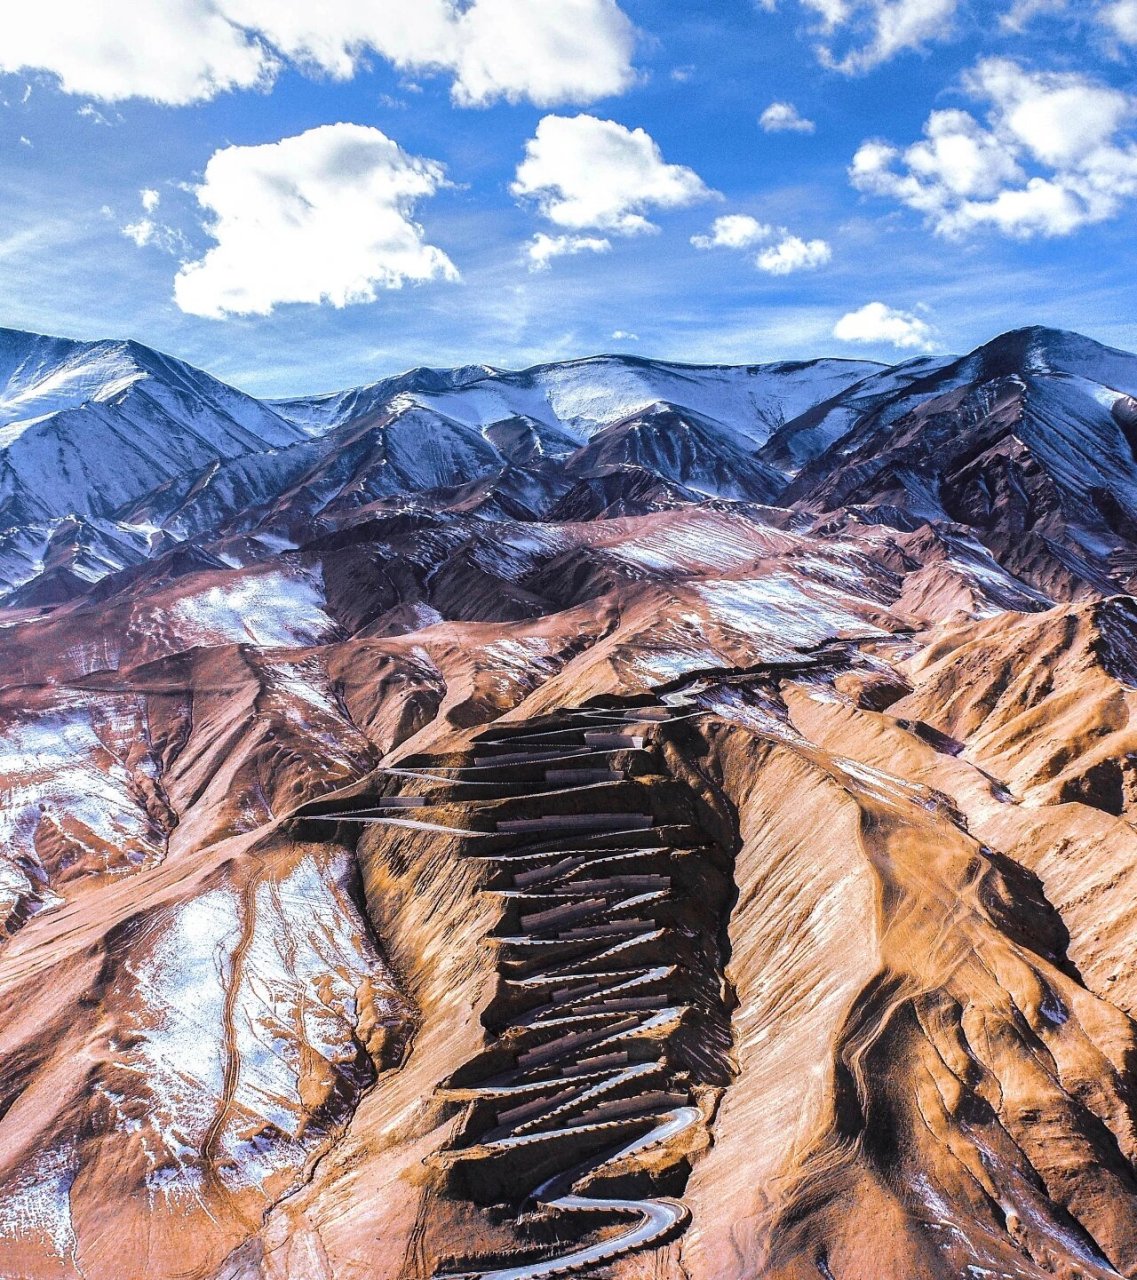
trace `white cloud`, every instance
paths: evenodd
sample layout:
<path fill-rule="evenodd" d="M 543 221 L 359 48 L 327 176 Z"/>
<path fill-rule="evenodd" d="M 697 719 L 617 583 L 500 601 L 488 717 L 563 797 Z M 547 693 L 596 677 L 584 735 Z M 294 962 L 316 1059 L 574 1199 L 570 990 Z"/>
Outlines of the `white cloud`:
<path fill-rule="evenodd" d="M 157 229 L 155 224 L 151 219 L 143 218 L 135 222 L 125 224 L 121 229 L 122 233 L 139 247 L 146 247 L 152 243 Z"/>
<path fill-rule="evenodd" d="M 1102 8 L 1100 16 L 1103 23 L 1121 43 L 1137 45 L 1137 0 L 1115 0 Z"/>
<path fill-rule="evenodd" d="M 413 6 L 397 0 L 334 0 L 316 5 L 295 0 L 219 0 L 232 18 L 261 32 L 283 54 L 341 77 L 352 74 L 361 55 L 370 48 L 406 71 L 446 70 L 454 75 L 454 98 L 463 105 L 483 105 L 501 98 L 511 101 L 527 100 L 541 106 L 592 101 L 628 90 L 636 78 L 631 62 L 635 41 L 635 29 L 614 0 L 475 0 L 468 4 L 449 0 L 415 0 Z"/>
<path fill-rule="evenodd" d="M 1067 0 L 1014 0 L 1008 13 L 1003 16 L 1001 23 L 1008 31 L 1023 32 L 1036 18 L 1049 14 L 1067 13 L 1073 8 L 1077 18 L 1089 16 L 1115 40 L 1123 44 L 1137 44 L 1137 0 L 1102 0 L 1090 15 L 1086 11 L 1089 6 Z"/>
<path fill-rule="evenodd" d="M 99 0 L 42 0 L 6 15 L 0 50 L 0 71 L 11 73 L 41 69 L 57 76 L 65 92 L 111 101 L 137 96 L 175 105 L 206 99 L 227 90 L 266 84 L 275 72 L 275 60 L 264 45 L 229 21 L 210 0 Z"/>
<path fill-rule="evenodd" d="M 611 251 L 611 242 L 605 238 L 571 235 L 550 236 L 544 233 L 537 233 L 525 248 L 531 271 L 547 270 L 555 257 L 572 256 L 584 253 L 605 253 Z"/>
<path fill-rule="evenodd" d="M 232 314 L 268 314 L 277 304 L 329 302 L 336 307 L 374 299 L 378 288 L 398 288 L 408 281 L 457 280 L 458 270 L 443 251 L 425 241 L 423 228 L 411 220 L 417 203 L 446 184 L 441 164 L 410 155 L 376 128 L 343 123 L 322 126 L 272 144 L 227 148 L 213 153 L 195 195 L 212 217 L 206 229 L 217 242 L 199 261 L 184 264 L 175 279 L 175 299 L 183 311 L 212 318 Z"/>
<path fill-rule="evenodd" d="M 1038 17 L 1065 11 L 1067 7 L 1067 0 L 1014 0 L 1009 10 L 1000 19 L 1000 24 L 1004 29 L 1018 33 L 1022 32 Z"/>
<path fill-rule="evenodd" d="M 965 86 L 974 98 L 991 102 L 996 130 L 1001 136 L 1026 147 L 1038 161 L 1055 168 L 1069 167 L 1107 147 L 1126 120 L 1134 115 L 1137 98 L 1077 74 L 1029 72 L 1009 58 L 990 58 L 981 61 L 965 78 Z"/>
<path fill-rule="evenodd" d="M 691 239 L 692 245 L 701 250 L 717 248 L 744 249 L 764 242 L 772 238 L 775 233 L 774 228 L 748 215 L 730 214 L 715 219 L 708 234 L 694 235 Z"/>
<path fill-rule="evenodd" d="M 93 124 L 108 127 L 112 127 L 112 122 L 104 113 L 100 111 L 91 103 L 86 103 L 77 109 L 77 114 L 81 117 L 88 120 Z"/>
<path fill-rule="evenodd" d="M 904 53 L 918 50 L 960 34 L 956 17 L 962 12 L 981 17 L 1009 32 L 1022 34 L 1036 19 L 1049 15 L 1070 14 L 1079 25 L 1084 21 L 1096 23 L 1122 44 L 1137 44 L 1137 0 L 990 0 L 985 5 L 964 0 L 798 0 L 800 6 L 816 19 L 811 32 L 819 60 L 827 67 L 849 74 L 867 72 Z M 755 0 L 758 7 L 774 13 L 776 0 Z"/>
<path fill-rule="evenodd" d="M 611 335 L 613 340 L 618 341 L 624 341 L 637 342 L 640 340 L 637 334 L 628 331 L 617 329 Z"/>
<path fill-rule="evenodd" d="M 24 135 L 19 136 L 19 144 L 28 148 L 32 148 L 33 145 L 30 139 Z"/>
<path fill-rule="evenodd" d="M 826 65 L 847 73 L 854 73 L 869 70 L 905 52 L 920 49 L 935 40 L 942 40 L 950 34 L 960 0 L 801 0 L 803 6 L 818 16 L 818 55 Z M 837 52 L 834 39 L 841 35 L 847 36 L 853 47 L 843 54 Z"/>
<path fill-rule="evenodd" d="M 160 222 L 154 216 L 160 204 L 160 192 L 151 188 L 144 188 L 138 193 L 144 214 L 137 221 L 124 225 L 121 229 L 122 233 L 140 248 L 152 246 L 172 255 L 188 252 L 190 246 L 181 232 Z"/>
<path fill-rule="evenodd" d="M 963 110 L 934 111 L 926 123 L 924 139 L 903 150 L 876 139 L 865 142 L 855 155 L 849 174 L 854 186 L 866 193 L 893 198 L 923 214 L 936 233 L 957 237 L 986 225 L 1013 236 L 1062 235 L 1118 215 L 1127 200 L 1137 195 L 1137 143 L 1123 131 L 1137 112 L 1137 97 L 1073 73 L 1032 72 L 1009 58 L 984 58 L 963 78 L 965 92 L 988 105 L 986 124 Z"/>
<path fill-rule="evenodd" d="M 814 122 L 802 116 L 794 104 L 787 102 L 772 102 L 763 112 L 759 119 L 760 126 L 766 133 L 783 132 L 792 132 L 810 134 L 815 133 L 816 127 Z"/>
<path fill-rule="evenodd" d="M 777 243 L 763 250 L 753 261 L 757 268 L 770 274 L 786 275 L 798 270 L 818 268 L 831 260 L 832 254 L 831 246 L 823 240 L 815 239 L 807 242 L 784 227 L 777 228 L 763 223 L 748 215 L 730 214 L 715 219 L 709 233 L 691 237 L 691 244 L 702 251 L 719 248 L 743 250 L 777 239 Z"/>
<path fill-rule="evenodd" d="M 710 198 L 713 194 L 691 168 L 665 162 L 656 142 L 641 128 L 631 130 L 615 122 L 584 114 L 573 117 L 547 115 L 539 121 L 534 137 L 527 142 L 525 158 L 518 167 L 511 191 L 516 197 L 535 199 L 542 215 L 559 226 L 574 229 L 594 228 L 625 235 L 658 230 L 645 214 L 648 209 L 680 207 Z"/>
<path fill-rule="evenodd" d="M 795 235 L 786 235 L 778 244 L 763 251 L 756 257 L 756 265 L 761 270 L 774 275 L 787 275 L 799 270 L 815 269 L 828 263 L 832 257 L 832 248 L 825 240 L 815 239 L 807 242 Z"/>
<path fill-rule="evenodd" d="M 64 90 L 110 101 L 140 96 L 176 106 L 207 99 L 225 91 L 271 84 L 285 59 L 339 78 L 350 77 L 371 51 L 410 72 L 452 74 L 454 100 L 464 105 L 482 105 L 500 99 L 547 105 L 590 102 L 628 89 L 634 82 L 635 29 L 614 0 L 418 0 L 412 5 L 396 0 L 234 0 L 102 0 L 46 0 L 7 19 L 0 51 L 0 71 L 41 70 L 57 75 Z"/>
<path fill-rule="evenodd" d="M 902 349 L 930 352 L 937 349 L 935 331 L 929 323 L 916 314 L 891 308 L 880 302 L 872 302 L 840 319 L 833 329 L 833 336 L 843 342 L 881 345 L 886 344 Z"/>

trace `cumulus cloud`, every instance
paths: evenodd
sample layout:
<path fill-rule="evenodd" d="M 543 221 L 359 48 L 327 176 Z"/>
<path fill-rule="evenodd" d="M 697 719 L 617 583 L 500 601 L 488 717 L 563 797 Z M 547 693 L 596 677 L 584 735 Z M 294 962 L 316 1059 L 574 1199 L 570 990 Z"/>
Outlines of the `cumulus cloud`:
<path fill-rule="evenodd" d="M 442 250 L 426 242 L 423 228 L 412 220 L 416 204 L 446 184 L 441 164 L 411 155 L 376 128 L 350 124 L 325 125 L 272 144 L 229 147 L 213 153 L 195 195 L 210 217 L 206 228 L 216 243 L 200 260 L 183 265 L 175 279 L 175 301 L 187 313 L 217 318 L 229 314 L 269 314 L 277 304 L 330 302 L 334 307 L 374 300 L 378 289 L 400 288 L 406 281 L 457 280 L 458 270 Z"/>
<path fill-rule="evenodd" d="M 227 90 L 265 85 L 276 72 L 276 61 L 269 48 L 233 23 L 209 0 L 153 0 L 141 5 L 132 0 L 42 0 L 6 17 L 4 37 L 0 44 L 0 72 L 43 70 L 57 76 L 65 92 L 111 101 L 137 96 L 177 105 L 203 100 Z"/>
<path fill-rule="evenodd" d="M 985 6 L 961 0 L 798 0 L 798 5 L 815 19 L 810 32 L 819 60 L 828 67 L 849 74 L 865 73 L 900 55 L 952 38 L 961 29 L 955 18 L 962 12 L 980 14 L 1009 32 L 1022 33 L 1036 20 L 1047 15 L 1069 14 L 1075 21 L 1097 24 L 1119 44 L 1137 44 L 1137 0 L 994 0 Z M 776 0 L 756 0 L 757 7 L 773 13 L 777 7 Z"/>
<path fill-rule="evenodd" d="M 762 223 L 748 215 L 729 214 L 715 219 L 708 233 L 691 237 L 691 244 L 700 250 L 723 249 L 744 250 L 762 244 L 769 245 L 754 258 L 754 265 L 762 271 L 776 275 L 786 275 L 798 270 L 817 268 L 829 262 L 832 256 L 831 246 L 825 240 L 815 239 L 807 242 L 787 229 Z"/>
<path fill-rule="evenodd" d="M 772 102 L 763 112 L 759 118 L 760 127 L 767 133 L 788 132 L 811 134 L 815 132 L 816 126 L 814 122 L 802 116 L 794 104 L 787 102 Z"/>
<path fill-rule="evenodd" d="M 701 234 L 691 237 L 691 244 L 702 250 L 717 248 L 743 249 L 768 241 L 775 233 L 774 228 L 748 215 L 729 214 L 715 219 L 708 234 Z"/>
<path fill-rule="evenodd" d="M 815 269 L 828 263 L 832 257 L 832 248 L 825 240 L 815 239 L 807 242 L 795 235 L 785 235 L 779 243 L 761 252 L 756 259 L 756 266 L 761 270 L 773 275 L 787 275 L 800 270 Z"/>
<path fill-rule="evenodd" d="M 639 336 L 633 332 L 617 329 L 612 334 L 612 339 L 618 341 L 639 341 Z"/>
<path fill-rule="evenodd" d="M 500 99 L 547 105 L 590 102 L 628 89 L 634 82 L 635 28 L 614 0 L 416 0 L 412 6 L 397 0 L 329 0 L 317 5 L 273 0 L 110 0 L 44 0 L 7 20 L 0 50 L 0 72 L 40 70 L 56 75 L 65 91 L 111 101 L 139 96 L 175 106 L 205 100 L 225 91 L 270 85 L 285 61 L 339 78 L 348 78 L 371 52 L 412 73 L 444 72 L 452 75 L 454 100 L 464 105 L 482 105 Z"/>
<path fill-rule="evenodd" d="M 928 322 L 916 314 L 892 308 L 880 302 L 872 302 L 856 311 L 848 313 L 838 321 L 833 330 L 834 337 L 843 342 L 880 345 L 886 344 L 902 350 L 933 351 L 937 349 L 936 332 Z"/>
<path fill-rule="evenodd" d="M 1137 113 L 1137 97 L 1074 73 L 1034 72 L 1007 58 L 981 60 L 964 78 L 964 91 L 988 107 L 985 123 L 963 109 L 934 111 L 925 124 L 924 138 L 903 150 L 881 140 L 869 140 L 856 152 L 849 174 L 854 186 L 867 193 L 892 198 L 922 213 L 936 233 L 957 238 L 985 225 L 1017 237 L 1068 235 L 1082 226 L 1114 217 L 1137 192 L 1137 144 L 1125 130 Z"/>
<path fill-rule="evenodd" d="M 531 271 L 548 270 L 552 260 L 558 257 L 578 255 L 584 253 L 605 253 L 611 251 L 611 242 L 605 238 L 571 235 L 550 236 L 544 233 L 537 233 L 525 248 Z"/>
<path fill-rule="evenodd" d="M 643 128 L 631 130 L 613 121 L 583 114 L 572 117 L 548 115 L 539 122 L 534 137 L 527 142 L 525 157 L 518 167 L 511 191 L 516 197 L 534 199 L 541 214 L 556 225 L 575 230 L 593 228 L 627 236 L 659 229 L 645 216 L 648 209 L 681 207 L 710 198 L 714 194 L 691 168 L 665 162 L 658 145 Z"/>

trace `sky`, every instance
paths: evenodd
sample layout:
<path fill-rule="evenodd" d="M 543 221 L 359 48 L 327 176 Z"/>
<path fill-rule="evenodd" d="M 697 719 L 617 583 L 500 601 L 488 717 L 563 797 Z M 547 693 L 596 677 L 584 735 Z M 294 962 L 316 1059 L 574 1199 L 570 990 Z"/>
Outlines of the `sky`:
<path fill-rule="evenodd" d="M 0 325 L 83 338 L 130 337 L 181 357 L 257 395 L 305 394 L 361 384 L 415 365 L 519 367 L 608 351 L 702 363 L 747 363 L 837 355 L 895 361 L 926 352 L 965 351 L 1007 329 L 1037 323 L 1075 329 L 1110 344 L 1137 350 L 1137 0 L 322 0 L 41 0 L 7 16 L 0 66 Z"/>

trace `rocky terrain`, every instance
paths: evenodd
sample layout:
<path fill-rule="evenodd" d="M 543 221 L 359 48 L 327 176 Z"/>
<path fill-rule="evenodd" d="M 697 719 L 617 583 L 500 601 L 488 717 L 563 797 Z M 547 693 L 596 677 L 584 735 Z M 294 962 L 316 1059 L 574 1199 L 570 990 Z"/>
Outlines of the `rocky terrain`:
<path fill-rule="evenodd" d="M 522 371 L 420 369 L 343 393 L 264 403 L 133 342 L 83 343 L 0 330 L 0 1277 L 22 1280 L 528 1280 L 572 1274 L 621 1280 L 1043 1280 L 1137 1275 L 1137 358 L 1073 334 L 1027 328 L 961 358 L 699 367 L 607 356 Z"/>

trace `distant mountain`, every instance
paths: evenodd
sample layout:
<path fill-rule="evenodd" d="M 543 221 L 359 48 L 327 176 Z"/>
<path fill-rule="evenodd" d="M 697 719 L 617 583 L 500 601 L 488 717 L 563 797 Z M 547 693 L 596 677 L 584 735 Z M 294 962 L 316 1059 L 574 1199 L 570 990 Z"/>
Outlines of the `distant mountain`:
<path fill-rule="evenodd" d="M 64 598 L 115 569 L 139 561 L 167 543 L 161 527 L 126 515 L 143 497 L 182 478 L 230 460 L 278 449 L 306 438 L 304 430 L 263 404 L 186 364 L 132 342 L 78 342 L 3 329 L 0 334 L 0 583 L 11 590 L 39 577 L 38 599 Z"/>
<path fill-rule="evenodd" d="M 419 369 L 368 386 L 327 396 L 271 402 L 277 413 L 308 428 L 334 426 L 379 410 L 402 394 L 457 421 L 479 428 L 520 416 L 546 427 L 568 428 L 583 440 L 604 426 L 665 402 L 728 425 L 730 430 L 759 446 L 786 422 L 886 367 L 871 362 L 834 359 L 749 366 L 685 365 L 621 356 L 598 356 L 511 372 L 473 365 L 450 371 Z"/>
<path fill-rule="evenodd" d="M 1115 407 L 1137 389 L 1137 358 L 1074 334 L 1031 328 L 1006 334 L 968 356 L 937 368 L 860 417 L 849 431 L 808 464 L 781 496 L 784 503 L 823 512 L 854 508 L 888 522 L 896 511 L 915 521 L 949 521 L 970 527 L 995 551 L 1001 562 L 1032 585 L 1048 590 L 1057 574 L 1108 592 L 1118 565 L 1127 576 L 1131 544 L 1137 532 L 1137 435 L 1126 429 Z"/>
<path fill-rule="evenodd" d="M 1113 404 L 1137 388 L 1137 359 L 1075 334 L 1035 328 L 1009 333 L 963 358 L 919 358 L 894 367 L 834 359 L 737 367 L 685 365 L 606 355 L 512 372 L 474 365 L 451 370 L 419 368 L 360 388 L 302 399 L 259 401 L 186 364 L 131 342 L 79 342 L 5 330 L 0 335 L 0 598 L 22 606 L 46 606 L 84 594 L 109 574 L 143 564 L 189 541 L 202 555 L 247 561 L 369 518 L 410 510 L 528 521 L 607 518 L 711 500 L 759 503 L 816 512 L 902 510 L 904 519 L 966 522 L 1040 590 L 1056 571 L 1102 587 L 1128 572 L 1122 541 L 1137 518 L 1137 460 Z"/>
<path fill-rule="evenodd" d="M 257 400 L 176 359 L 129 341 L 79 342 L 3 329 L 0 338 L 0 597 L 19 604 L 50 604 L 79 595 L 110 572 L 142 563 L 188 537 L 266 522 L 301 537 L 316 531 L 316 513 L 341 511 L 487 481 L 486 511 L 499 502 L 499 491 L 519 488 L 515 470 L 566 458 L 602 429 L 662 402 L 699 414 L 729 456 L 749 454 L 788 418 L 860 381 L 878 365 L 836 360 L 742 368 L 684 366 L 607 356 L 511 373 L 474 366 L 450 371 L 419 369 L 335 395 L 269 403 Z M 526 481 L 522 508 L 534 517 L 550 509 L 568 486 L 547 476 Z M 740 476 L 710 490 L 738 497 L 747 492 L 748 477 L 762 474 L 761 497 L 772 496 L 766 469 L 751 459 Z"/>

